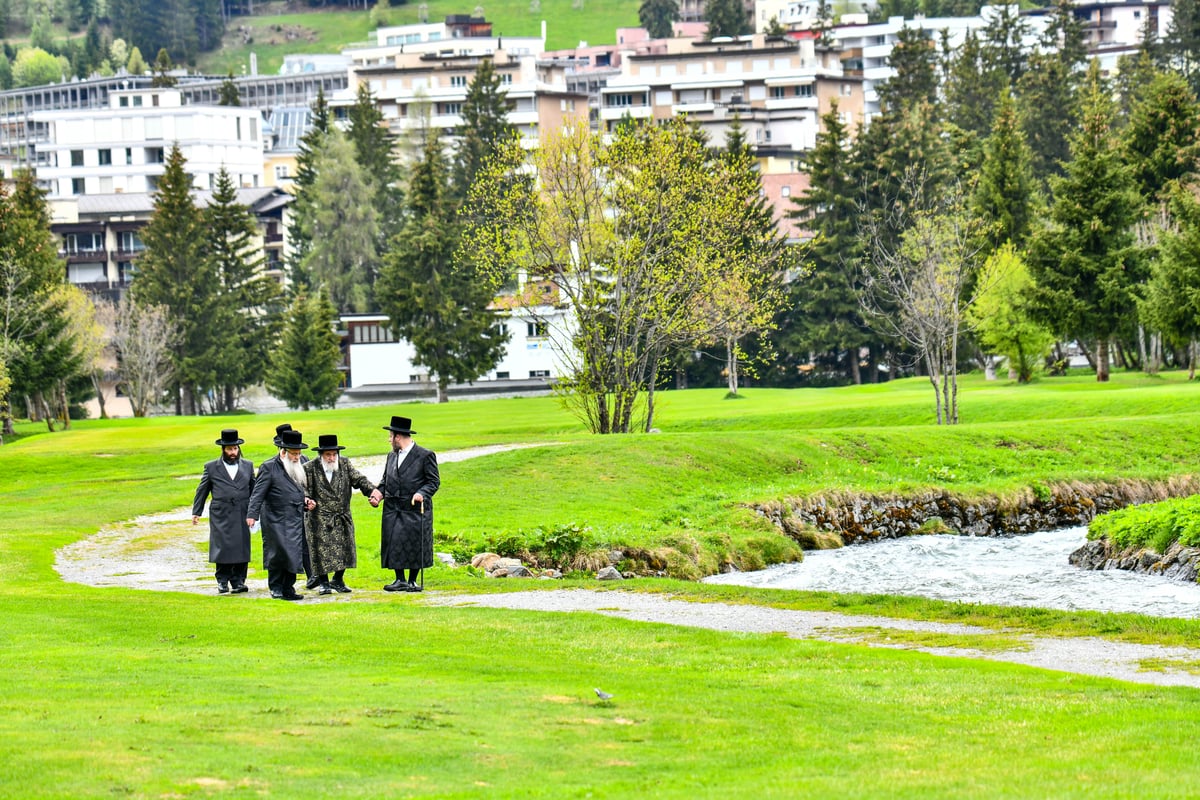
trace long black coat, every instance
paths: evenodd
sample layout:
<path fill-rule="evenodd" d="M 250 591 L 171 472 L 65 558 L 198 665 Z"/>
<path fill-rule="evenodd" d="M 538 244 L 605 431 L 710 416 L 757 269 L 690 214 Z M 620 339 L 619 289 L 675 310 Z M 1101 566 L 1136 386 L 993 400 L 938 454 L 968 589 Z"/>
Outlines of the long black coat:
<path fill-rule="evenodd" d="M 279 457 L 268 459 L 261 466 L 248 504 L 247 517 L 262 522 L 264 568 L 299 574 L 303 569 L 303 558 L 305 546 L 304 525 L 304 490 L 288 476 Z"/>
<path fill-rule="evenodd" d="M 218 564 L 244 564 L 250 561 L 250 532 L 246 522 L 249 499 L 255 482 L 253 462 L 239 458 L 236 477 L 231 480 L 223 459 L 219 458 L 205 464 L 203 473 L 195 494 L 192 510 L 192 516 L 201 516 L 206 502 L 211 494 L 209 518 L 209 561 Z"/>
<path fill-rule="evenodd" d="M 414 444 L 397 473 L 395 452 L 388 455 L 380 488 L 384 495 L 382 518 L 381 556 L 382 566 L 387 569 L 418 569 L 433 566 L 433 496 L 441 484 L 435 453 Z M 412 496 L 419 492 L 424 496 L 423 506 L 412 504 Z"/>
<path fill-rule="evenodd" d="M 306 532 L 313 575 L 321 575 L 357 567 L 354 523 L 350 509 L 352 490 L 357 489 L 365 496 L 370 496 L 376 486 L 354 468 L 349 460 L 339 456 L 336 470 L 332 482 L 326 479 L 322 459 L 314 459 L 305 465 L 309 497 L 316 501 L 317 507 L 306 515 Z"/>

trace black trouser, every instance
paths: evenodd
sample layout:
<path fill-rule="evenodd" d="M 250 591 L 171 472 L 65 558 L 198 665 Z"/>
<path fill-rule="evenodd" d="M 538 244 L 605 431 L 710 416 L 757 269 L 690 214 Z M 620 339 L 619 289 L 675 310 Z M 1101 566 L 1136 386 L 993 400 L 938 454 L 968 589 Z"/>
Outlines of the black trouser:
<path fill-rule="evenodd" d="M 295 592 L 296 573 L 288 572 L 281 570 L 276 570 L 268 568 L 268 585 L 272 594 L 276 594 L 289 595 Z"/>
<path fill-rule="evenodd" d="M 408 569 L 409 576 L 407 582 L 415 584 L 417 581 L 420 569 Z M 404 569 L 397 569 L 395 572 L 397 581 L 405 581 L 404 573 Z"/>
<path fill-rule="evenodd" d="M 332 575 L 332 582 L 328 573 L 317 576 L 322 584 L 332 583 L 339 584 L 344 583 L 344 579 L 345 569 L 336 571 Z"/>
<path fill-rule="evenodd" d="M 248 569 L 248 562 L 225 564 L 223 563 L 216 563 L 215 576 L 218 583 L 231 583 L 235 586 L 244 585 L 246 580 Z"/>

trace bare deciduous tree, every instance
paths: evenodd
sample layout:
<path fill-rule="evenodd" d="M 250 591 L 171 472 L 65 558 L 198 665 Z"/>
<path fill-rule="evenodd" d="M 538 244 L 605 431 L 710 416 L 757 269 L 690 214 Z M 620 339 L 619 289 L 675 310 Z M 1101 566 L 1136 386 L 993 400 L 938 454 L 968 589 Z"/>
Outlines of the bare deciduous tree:
<path fill-rule="evenodd" d="M 110 344 L 118 359 L 118 373 L 127 390 L 134 416 L 145 417 L 152 405 L 160 401 L 171 378 L 170 349 L 173 341 L 179 334 L 179 326 L 170 317 L 167 309 L 160 305 L 138 306 L 126 295 L 113 311 Z"/>

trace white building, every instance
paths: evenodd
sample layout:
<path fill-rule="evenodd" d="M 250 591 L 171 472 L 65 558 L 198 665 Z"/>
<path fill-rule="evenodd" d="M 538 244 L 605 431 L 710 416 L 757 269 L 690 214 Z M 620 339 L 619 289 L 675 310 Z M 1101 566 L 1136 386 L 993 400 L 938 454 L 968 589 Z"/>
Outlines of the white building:
<path fill-rule="evenodd" d="M 143 193 L 154 192 L 165 167 L 166 157 L 172 146 L 178 144 L 198 189 L 211 189 L 222 166 L 227 170 L 238 187 L 257 187 L 263 182 L 263 145 L 261 112 L 257 108 L 211 105 L 183 105 L 181 90 L 164 88 L 115 90 L 109 94 L 109 107 L 83 115 L 73 110 L 35 112 L 31 117 L 36 124 L 45 126 L 47 140 L 38 144 L 39 162 L 37 172 L 39 183 L 48 189 L 50 197 L 66 197 L 92 194 Z"/>

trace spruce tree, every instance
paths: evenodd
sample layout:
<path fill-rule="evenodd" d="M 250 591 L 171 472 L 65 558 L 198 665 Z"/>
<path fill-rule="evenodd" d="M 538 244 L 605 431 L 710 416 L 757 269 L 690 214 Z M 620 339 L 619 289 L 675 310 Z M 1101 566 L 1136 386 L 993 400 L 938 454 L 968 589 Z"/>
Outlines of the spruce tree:
<path fill-rule="evenodd" d="M 484 59 L 479 65 L 470 83 L 462 111 L 462 133 L 455 150 L 453 168 L 452 197 L 458 205 L 465 200 L 471 184 L 485 160 L 492 155 L 503 141 L 515 135 L 516 129 L 507 121 L 508 105 L 500 77 L 496 73 L 491 59 Z"/>
<path fill-rule="evenodd" d="M 1175 0 L 1171 4 L 1172 16 L 1161 45 L 1163 60 L 1184 77 L 1194 93 L 1200 94 L 1200 0 Z"/>
<path fill-rule="evenodd" d="M 322 291 L 314 295 L 298 294 L 287 314 L 280 345 L 272 352 L 270 368 L 266 376 L 266 386 L 272 394 L 287 403 L 289 407 L 307 411 L 313 408 L 334 408 L 342 381 L 340 339 L 335 329 L 338 319 L 332 304 Z"/>
<path fill-rule="evenodd" d="M 1200 105 L 1185 79 L 1177 73 L 1163 72 L 1154 76 L 1140 98 L 1132 103 L 1127 127 L 1123 132 L 1125 157 L 1133 172 L 1133 176 L 1139 192 L 1146 203 L 1155 205 L 1164 200 L 1172 183 L 1185 182 L 1195 176 L 1200 148 Z"/>
<path fill-rule="evenodd" d="M 140 306 L 164 305 L 181 327 L 180 337 L 172 345 L 173 391 L 177 414 L 197 414 L 199 396 L 217 383 L 218 330 L 211 321 L 219 316 L 218 283 L 203 217 L 192 197 L 193 179 L 186 169 L 186 162 L 178 147 L 172 146 L 154 198 L 154 213 L 140 234 L 146 248 L 137 263 L 137 273 L 131 288 L 135 300 Z"/>
<path fill-rule="evenodd" d="M 223 81 L 219 90 L 218 105 L 236 107 L 241 105 L 240 95 L 231 71 Z"/>
<path fill-rule="evenodd" d="M 278 334 L 281 313 L 282 293 L 277 281 L 263 272 L 264 260 L 256 243 L 258 229 L 253 215 L 248 208 L 238 202 L 236 185 L 223 166 L 218 174 L 212 198 L 204 212 L 207 234 L 219 286 L 219 299 L 217 311 L 220 316 L 219 361 L 217 372 L 218 411 L 234 410 L 238 392 L 261 381 L 268 364 L 268 357 Z"/>
<path fill-rule="evenodd" d="M 999 97 L 995 120 L 991 132 L 983 147 L 983 160 L 972 200 L 972 211 L 982 222 L 987 242 L 986 251 L 991 254 L 1007 241 L 1019 249 L 1024 246 L 1032 224 L 1035 188 L 1029 148 L 1024 138 L 1015 104 L 1010 92 L 1005 90 Z"/>
<path fill-rule="evenodd" d="M 903 114 L 922 102 L 933 108 L 937 105 L 938 80 L 936 67 L 937 55 L 934 45 L 920 28 L 904 27 L 897 33 L 897 40 L 889 57 L 889 65 L 895 70 L 895 74 L 882 83 L 878 90 L 880 101 L 887 113 Z"/>
<path fill-rule="evenodd" d="M 638 10 L 639 22 L 647 31 L 651 38 L 670 38 L 673 33 L 673 24 L 680 19 L 680 12 L 678 0 L 642 0 Z"/>
<path fill-rule="evenodd" d="M 1036 286 L 1033 292 L 1035 315 L 1061 338 L 1096 343 L 1097 381 L 1108 381 L 1109 340 L 1133 319 L 1134 301 L 1132 289 L 1140 280 L 1133 258 L 1133 226 L 1140 203 L 1135 184 L 1111 131 L 1114 109 L 1110 91 L 1100 75 L 1098 62 L 1092 61 L 1081 110 L 1081 128 L 1070 140 L 1071 157 L 1064 176 L 1050 179 L 1054 200 L 1049 212 L 1050 225 L 1032 238 L 1029 264 Z"/>
<path fill-rule="evenodd" d="M 383 265 L 376 295 L 381 307 L 390 319 L 394 334 L 414 344 L 417 363 L 427 366 L 437 382 L 439 402 L 446 402 L 449 383 L 473 381 L 493 368 L 503 355 L 507 337 L 499 333 L 496 315 L 489 307 L 493 299 L 491 283 L 476 273 L 469 258 L 453 262 L 459 236 L 454 203 L 450 195 L 449 176 L 439 139 L 429 137 L 421 160 L 414 168 L 408 193 L 408 215 L 402 229 L 392 240 Z"/>
<path fill-rule="evenodd" d="M 708 25 L 706 36 L 709 40 L 724 36 L 738 36 L 751 32 L 750 19 L 741 0 L 706 0 L 703 16 Z"/>
<path fill-rule="evenodd" d="M 331 124 L 331 117 L 323 89 L 319 87 L 317 96 L 311 108 L 309 126 L 300 139 L 296 161 L 296 174 L 293 182 L 294 200 L 290 209 L 292 221 L 288 231 L 290 256 L 289 275 L 291 284 L 301 289 L 309 288 L 308 277 L 302 267 L 312 243 L 312 231 L 314 204 L 313 186 L 317 175 L 315 163 Z"/>
<path fill-rule="evenodd" d="M 386 237 L 398 229 L 403 207 L 400 171 L 395 160 L 395 138 L 388 129 L 368 86 L 365 82 L 358 85 L 355 104 L 348 110 L 349 124 L 345 134 L 353 144 L 355 157 L 365 176 L 372 185 L 380 214 L 382 239 L 378 245 L 381 251 L 386 242 Z"/>
<path fill-rule="evenodd" d="M 159 48 L 153 67 L 153 77 L 151 83 L 152 87 L 167 88 L 171 88 L 177 85 L 178 79 L 170 73 L 175 67 L 166 48 Z"/>

